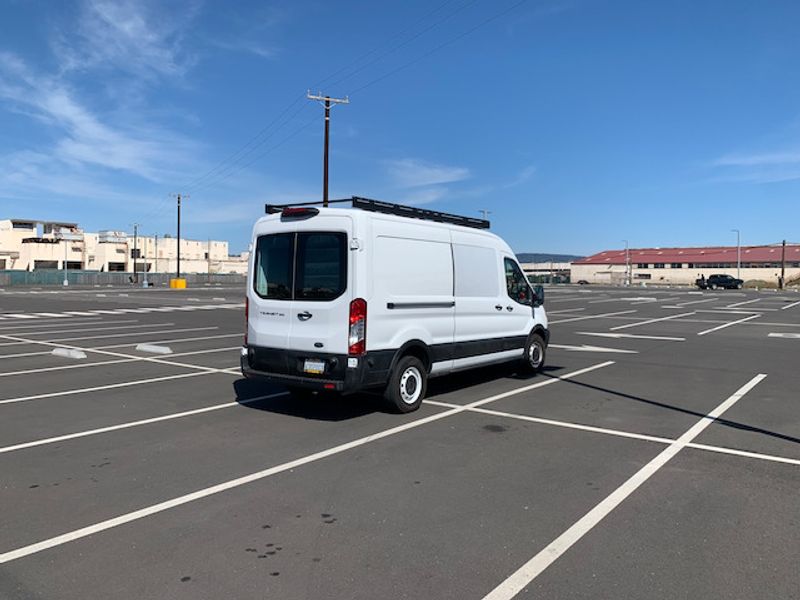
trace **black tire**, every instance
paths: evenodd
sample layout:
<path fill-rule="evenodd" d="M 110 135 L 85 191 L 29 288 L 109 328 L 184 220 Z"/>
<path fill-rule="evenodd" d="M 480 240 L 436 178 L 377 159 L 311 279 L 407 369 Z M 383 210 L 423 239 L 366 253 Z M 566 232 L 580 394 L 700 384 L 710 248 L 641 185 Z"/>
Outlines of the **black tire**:
<path fill-rule="evenodd" d="M 400 413 L 407 413 L 417 410 L 421 404 L 427 390 L 427 371 L 421 361 L 414 356 L 404 356 L 397 363 L 391 374 L 383 396 L 390 409 Z"/>
<path fill-rule="evenodd" d="M 532 333 L 526 342 L 524 357 L 522 361 L 522 368 L 525 373 L 530 374 L 535 374 L 541 371 L 545 363 L 546 355 L 546 345 L 543 337 L 537 333 Z"/>

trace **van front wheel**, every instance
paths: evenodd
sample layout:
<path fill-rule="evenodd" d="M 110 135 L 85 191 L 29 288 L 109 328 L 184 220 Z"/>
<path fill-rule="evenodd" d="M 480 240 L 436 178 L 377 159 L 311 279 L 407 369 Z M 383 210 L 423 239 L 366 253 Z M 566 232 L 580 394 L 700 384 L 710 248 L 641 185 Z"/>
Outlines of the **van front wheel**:
<path fill-rule="evenodd" d="M 391 409 L 401 413 L 407 413 L 418 409 L 425 395 L 427 386 L 427 375 L 425 367 L 419 359 L 413 356 L 405 356 L 398 361 L 392 373 L 388 384 L 384 393 L 384 397 Z"/>
<path fill-rule="evenodd" d="M 529 336 L 525 346 L 524 357 L 522 363 L 523 369 L 526 373 L 533 374 L 538 373 L 544 365 L 546 352 L 546 346 L 543 338 L 539 333 L 534 333 Z"/>

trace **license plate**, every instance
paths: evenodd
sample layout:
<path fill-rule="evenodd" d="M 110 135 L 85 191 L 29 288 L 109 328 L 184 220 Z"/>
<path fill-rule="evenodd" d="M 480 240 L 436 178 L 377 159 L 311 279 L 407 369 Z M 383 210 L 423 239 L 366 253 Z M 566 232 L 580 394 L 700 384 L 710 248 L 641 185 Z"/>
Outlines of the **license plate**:
<path fill-rule="evenodd" d="M 304 362 L 304 372 L 314 374 L 323 374 L 325 370 L 325 361 L 318 360 L 306 359 Z"/>

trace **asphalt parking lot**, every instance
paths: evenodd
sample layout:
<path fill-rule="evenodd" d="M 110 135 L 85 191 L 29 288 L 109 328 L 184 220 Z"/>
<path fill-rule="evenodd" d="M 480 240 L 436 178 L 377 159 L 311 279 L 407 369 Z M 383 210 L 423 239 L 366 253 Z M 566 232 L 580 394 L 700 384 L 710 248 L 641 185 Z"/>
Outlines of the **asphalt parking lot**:
<path fill-rule="evenodd" d="M 546 290 L 552 335 L 545 373 L 525 379 L 508 367 L 484 369 L 435 380 L 420 411 L 407 415 L 386 413 L 372 396 L 292 402 L 282 390 L 241 379 L 237 365 L 243 329 L 243 288 L 210 287 L 178 291 L 143 289 L 0 290 L 0 599 L 169 598 L 425 598 L 800 598 L 800 513 L 796 497 L 800 486 L 800 293 L 624 289 L 565 286 Z M 170 347 L 171 355 L 136 350 L 142 343 Z M 85 359 L 52 355 L 55 347 L 85 354 Z"/>

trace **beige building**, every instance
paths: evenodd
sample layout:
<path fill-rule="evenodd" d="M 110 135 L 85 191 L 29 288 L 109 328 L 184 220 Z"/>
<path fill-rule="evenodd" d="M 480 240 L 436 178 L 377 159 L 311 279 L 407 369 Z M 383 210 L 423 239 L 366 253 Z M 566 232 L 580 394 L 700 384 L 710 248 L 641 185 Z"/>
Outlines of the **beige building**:
<path fill-rule="evenodd" d="M 177 239 L 168 237 L 138 236 L 116 231 L 84 232 L 76 223 L 50 222 L 22 219 L 0 220 L 0 270 L 24 270 L 63 269 L 108 272 L 133 272 L 135 267 L 137 271 L 150 273 L 175 272 L 177 268 Z M 231 256 L 228 250 L 228 242 L 212 240 L 204 241 L 181 239 L 181 273 L 247 273 L 247 253 Z"/>
<path fill-rule="evenodd" d="M 583 281 L 621 286 L 628 280 L 632 284 L 691 285 L 702 276 L 708 277 L 714 274 L 727 274 L 745 281 L 759 281 L 777 285 L 783 267 L 787 283 L 800 278 L 800 245 L 786 245 L 785 252 L 781 245 L 716 247 L 656 248 L 608 250 L 571 263 L 571 282 Z"/>

